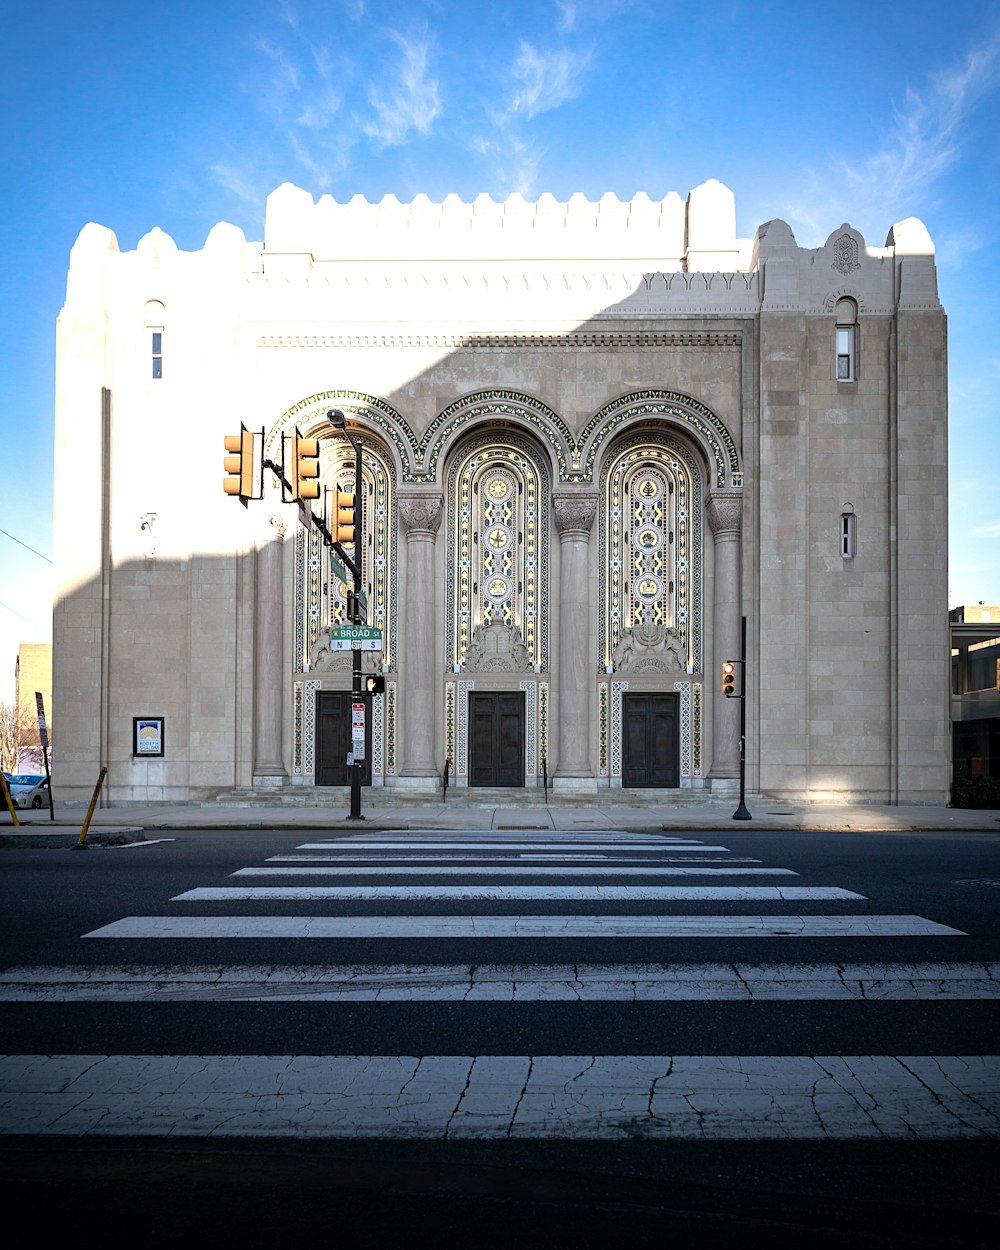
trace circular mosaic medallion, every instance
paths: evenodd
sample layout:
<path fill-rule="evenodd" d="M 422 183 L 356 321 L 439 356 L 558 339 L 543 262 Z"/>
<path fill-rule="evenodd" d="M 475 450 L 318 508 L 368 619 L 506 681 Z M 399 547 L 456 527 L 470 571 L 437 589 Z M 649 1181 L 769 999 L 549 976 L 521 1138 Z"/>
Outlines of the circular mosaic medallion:
<path fill-rule="evenodd" d="M 491 550 L 495 552 L 505 551 L 510 545 L 512 536 L 511 532 L 506 526 L 496 525 L 489 528 L 484 535 L 484 544 Z"/>
<path fill-rule="evenodd" d="M 511 584 L 508 578 L 500 575 L 490 576 L 484 587 L 485 596 L 495 603 L 501 603 L 509 597 L 511 590 Z"/>
<path fill-rule="evenodd" d="M 642 576 L 635 582 L 635 594 L 638 599 L 647 603 L 653 603 L 659 599 L 661 592 L 661 584 L 658 578 L 650 576 Z"/>
<path fill-rule="evenodd" d="M 649 475 L 644 475 L 637 478 L 633 484 L 633 493 L 641 500 L 645 502 L 652 502 L 660 496 L 662 489 L 661 483 L 656 477 Z"/>
<path fill-rule="evenodd" d="M 509 481 L 501 476 L 496 476 L 490 479 L 486 487 L 486 492 L 492 500 L 499 501 L 506 499 L 511 494 L 511 485 Z"/>
<path fill-rule="evenodd" d="M 641 527 L 635 534 L 634 539 L 635 547 L 644 552 L 652 552 L 657 550 L 661 547 L 663 539 L 662 533 L 657 529 L 651 526 Z"/>

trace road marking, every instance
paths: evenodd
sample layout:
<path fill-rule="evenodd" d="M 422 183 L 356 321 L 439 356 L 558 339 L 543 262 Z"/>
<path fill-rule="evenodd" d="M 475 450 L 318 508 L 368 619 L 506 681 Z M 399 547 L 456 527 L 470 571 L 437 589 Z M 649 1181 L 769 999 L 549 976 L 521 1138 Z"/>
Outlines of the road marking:
<path fill-rule="evenodd" d="M 591 844 L 574 841 L 570 843 L 538 842 L 527 840 L 520 842 L 479 842 L 475 843 L 456 841 L 438 842 L 418 841 L 380 842 L 368 842 L 352 839 L 338 842 L 307 843 L 298 845 L 296 850 L 305 850 L 330 852 L 342 848 L 352 852 L 373 849 L 389 850 L 410 849 L 423 851 L 430 850 L 446 850 L 461 854 L 470 851 L 492 850 L 511 851 L 560 851 L 564 845 L 570 845 L 576 853 L 591 850 L 598 852 L 611 851 L 616 852 L 629 851 L 648 852 L 655 846 L 662 845 L 666 852 L 728 852 L 728 847 L 698 843 L 683 844 L 643 843 L 634 844 L 601 842 Z"/>
<path fill-rule="evenodd" d="M 250 867 L 235 871 L 232 876 L 325 876 L 350 877 L 399 875 L 414 876 L 533 876 L 610 877 L 636 875 L 647 876 L 764 876 L 798 876 L 795 872 L 785 868 L 737 867 L 685 867 L 635 866 L 569 867 L 549 865 L 495 866 L 420 866 L 398 867 L 393 860 L 382 860 L 379 866 L 365 867 Z"/>
<path fill-rule="evenodd" d="M 1000 1056 L 532 1056 L 14 1055 L 0 1059 L 0 1134 L 432 1139 L 797 1140 L 1000 1140 Z"/>
<path fill-rule="evenodd" d="M 86 938 L 237 938 L 241 939 L 330 938 L 365 940 L 388 938 L 555 938 L 810 937 L 965 936 L 962 931 L 913 915 L 822 915 L 800 916 L 727 915 L 705 916 L 650 915 L 474 916 L 249 916 L 129 916 L 85 934 Z"/>
<path fill-rule="evenodd" d="M 420 1002 L 505 1002 L 538 1001 L 588 1002 L 737 1001 L 977 1001 L 1000 999 L 1000 964 L 803 964 L 799 965 L 659 964 L 567 965 L 390 965 L 190 967 L 178 966 L 17 967 L 0 972 L 0 1002 L 144 1001 L 265 1001 L 276 998 L 289 1001 Z"/>
<path fill-rule="evenodd" d="M 199 887 L 184 892 L 170 899 L 177 902 L 282 901 L 317 900 L 374 902 L 379 900 L 464 902 L 471 901 L 560 901 L 663 901 L 686 902 L 726 901 L 756 902 L 862 900 L 864 896 L 836 887 L 718 886 L 664 886 L 642 885 L 608 886 L 510 885 L 468 884 L 464 885 L 293 886 Z"/>
<path fill-rule="evenodd" d="M 635 855 L 544 853 L 493 854 L 481 857 L 465 855 L 461 851 L 453 853 L 393 855 L 323 854 L 290 854 L 269 856 L 264 863 L 302 863 L 391 864 L 447 863 L 453 861 L 468 862 L 473 859 L 491 863 L 554 862 L 560 863 L 615 864 L 761 864 L 760 858 L 729 856 L 704 857 L 659 855 L 655 857 Z"/>

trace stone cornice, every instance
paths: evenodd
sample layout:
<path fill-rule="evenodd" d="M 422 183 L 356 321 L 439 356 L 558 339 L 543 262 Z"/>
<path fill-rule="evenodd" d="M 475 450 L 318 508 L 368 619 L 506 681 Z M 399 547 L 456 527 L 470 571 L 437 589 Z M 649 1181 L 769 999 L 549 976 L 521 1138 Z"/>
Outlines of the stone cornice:
<path fill-rule="evenodd" d="M 499 348 L 576 350 L 589 348 L 610 349 L 624 347 L 636 350 L 678 347 L 739 347 L 743 337 L 741 332 L 686 332 L 671 333 L 617 332 L 587 332 L 551 335 L 518 333 L 470 334 L 373 333 L 366 334 L 280 333 L 262 334 L 256 339 L 259 348 L 337 348 L 436 347 L 493 350 Z"/>

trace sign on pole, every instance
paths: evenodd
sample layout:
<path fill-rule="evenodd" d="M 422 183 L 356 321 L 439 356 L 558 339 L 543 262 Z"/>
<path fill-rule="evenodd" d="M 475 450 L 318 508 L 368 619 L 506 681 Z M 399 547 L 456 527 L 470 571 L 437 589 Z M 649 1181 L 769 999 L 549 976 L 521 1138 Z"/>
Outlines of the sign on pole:
<path fill-rule="evenodd" d="M 352 739 L 353 757 L 356 762 L 365 759 L 365 703 L 356 701 L 352 706 Z"/>
<path fill-rule="evenodd" d="M 330 650 L 345 650 L 378 651 L 383 650 L 383 632 L 381 628 L 365 625 L 345 625 L 330 628 Z"/>

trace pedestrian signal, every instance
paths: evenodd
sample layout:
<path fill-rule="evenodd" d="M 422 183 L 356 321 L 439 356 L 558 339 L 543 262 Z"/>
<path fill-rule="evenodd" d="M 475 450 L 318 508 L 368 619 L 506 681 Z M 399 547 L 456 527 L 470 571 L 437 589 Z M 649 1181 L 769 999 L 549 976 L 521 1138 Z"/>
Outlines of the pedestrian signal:
<path fill-rule="evenodd" d="M 366 676 L 365 681 L 365 692 L 370 695 L 381 694 L 385 691 L 385 680 L 384 676 L 377 674 L 371 674 Z"/>

